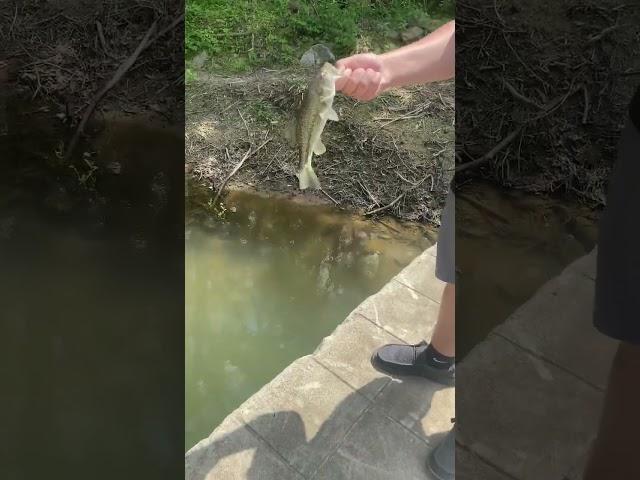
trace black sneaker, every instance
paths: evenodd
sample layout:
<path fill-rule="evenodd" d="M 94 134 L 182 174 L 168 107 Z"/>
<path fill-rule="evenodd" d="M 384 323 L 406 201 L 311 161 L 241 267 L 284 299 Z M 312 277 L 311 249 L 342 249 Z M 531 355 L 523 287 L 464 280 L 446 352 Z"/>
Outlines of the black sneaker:
<path fill-rule="evenodd" d="M 455 480 L 455 424 L 441 442 L 433 449 L 428 458 L 427 467 L 437 480 Z"/>
<path fill-rule="evenodd" d="M 430 365 L 427 361 L 425 354 L 428 344 L 424 341 L 414 345 L 391 344 L 383 346 L 374 353 L 371 360 L 372 364 L 375 368 L 383 373 L 400 376 L 417 376 L 429 379 L 433 381 L 444 385 L 451 386 L 455 385 L 455 363 L 447 368 L 440 368 Z"/>

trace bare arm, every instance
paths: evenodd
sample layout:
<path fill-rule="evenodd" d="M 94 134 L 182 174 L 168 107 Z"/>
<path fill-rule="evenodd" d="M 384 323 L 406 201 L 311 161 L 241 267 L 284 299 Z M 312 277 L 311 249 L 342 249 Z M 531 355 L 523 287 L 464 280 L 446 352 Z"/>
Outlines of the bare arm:
<path fill-rule="evenodd" d="M 339 60 L 335 65 L 344 71 L 343 77 L 336 82 L 336 90 L 360 100 L 370 100 L 390 88 L 405 86 L 449 79 L 455 77 L 455 21 L 450 21 L 422 39 L 406 46 L 381 55 L 371 54 L 359 54 Z"/>
<path fill-rule="evenodd" d="M 411 44 L 393 51 L 380 55 L 383 68 L 386 73 L 382 79 L 382 90 L 390 88 L 446 80 L 455 77 L 455 24 L 452 20 L 423 38 Z"/>

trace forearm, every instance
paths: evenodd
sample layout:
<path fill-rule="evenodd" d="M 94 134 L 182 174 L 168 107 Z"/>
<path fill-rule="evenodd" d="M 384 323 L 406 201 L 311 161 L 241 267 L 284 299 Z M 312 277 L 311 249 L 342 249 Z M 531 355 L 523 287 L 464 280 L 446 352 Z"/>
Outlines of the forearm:
<path fill-rule="evenodd" d="M 422 39 L 399 49 L 380 55 L 380 59 L 384 66 L 385 76 L 382 80 L 382 90 L 391 88 L 446 80 L 455 77 L 455 22 L 451 21 L 436 30 Z"/>

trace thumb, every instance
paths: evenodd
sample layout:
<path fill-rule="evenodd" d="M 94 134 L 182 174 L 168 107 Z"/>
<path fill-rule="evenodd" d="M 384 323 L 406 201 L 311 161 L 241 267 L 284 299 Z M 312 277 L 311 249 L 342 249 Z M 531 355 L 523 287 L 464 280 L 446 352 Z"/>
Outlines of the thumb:
<path fill-rule="evenodd" d="M 339 68 L 340 72 L 341 72 L 341 76 L 336 79 L 335 83 L 335 87 L 337 91 L 340 91 L 344 86 L 349 79 L 349 75 L 351 74 L 351 69 L 347 68 Z"/>
<path fill-rule="evenodd" d="M 336 61 L 335 65 L 337 69 L 341 70 L 346 68 L 346 66 L 348 58 L 343 58 Z"/>

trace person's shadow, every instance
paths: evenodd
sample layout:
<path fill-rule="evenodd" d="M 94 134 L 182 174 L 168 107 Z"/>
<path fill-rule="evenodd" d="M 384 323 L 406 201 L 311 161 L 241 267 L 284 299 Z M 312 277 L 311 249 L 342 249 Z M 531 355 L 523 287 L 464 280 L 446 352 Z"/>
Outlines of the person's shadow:
<path fill-rule="evenodd" d="M 346 397 L 323 423 L 316 434 L 308 442 L 304 421 L 296 411 L 280 411 L 259 416 L 231 432 L 211 442 L 202 442 L 188 452 L 185 464 L 185 480 L 205 480 L 233 478 L 241 478 L 234 468 L 233 476 L 211 474 L 217 464 L 227 457 L 246 450 L 255 450 L 251 464 L 242 479 L 251 480 L 273 480 L 301 479 L 305 477 L 295 475 L 294 470 L 308 477 L 317 471 L 321 464 L 335 449 L 334 444 L 352 433 L 353 429 L 346 432 L 348 419 L 352 421 L 366 410 L 370 413 L 372 404 L 366 397 L 385 388 L 385 405 L 394 405 L 397 411 L 407 413 L 406 418 L 415 420 L 414 432 L 427 439 L 419 466 L 422 471 L 413 479 L 427 478 L 426 461 L 428 451 L 446 435 L 447 430 L 426 436 L 420 421 L 430 410 L 433 396 L 441 387 L 422 379 L 407 379 L 401 384 L 391 385 L 389 378 L 378 378 Z M 393 444 L 392 433 L 386 440 L 390 420 L 383 420 L 378 427 L 372 429 L 376 436 L 369 441 L 363 438 L 363 443 L 379 442 L 382 446 L 381 451 L 387 454 L 384 471 L 368 468 L 360 474 L 369 480 L 380 479 L 401 478 L 403 465 L 416 459 L 407 459 L 407 455 L 412 455 Z M 269 438 L 260 441 L 258 434 L 269 431 L 269 437 L 276 438 L 278 454 L 269 443 Z M 332 473 L 331 480 L 353 480 L 352 471 L 349 475 Z M 351 461 L 360 462 L 359 471 L 366 467 L 367 458 L 356 458 Z M 362 450 L 370 459 L 377 454 L 362 444 Z M 405 395 L 405 386 L 411 389 L 413 395 Z M 392 474 L 397 463 L 399 469 L 398 474 Z M 382 408 L 375 411 L 374 415 L 382 415 Z M 406 428 L 396 424 L 394 430 Z M 357 451 L 350 451 L 349 456 L 357 455 Z M 418 449 L 422 450 L 422 445 L 418 439 Z M 361 438 L 357 436 L 352 440 L 358 442 Z M 298 460 L 291 465 L 291 458 Z"/>

